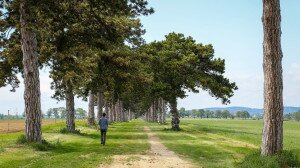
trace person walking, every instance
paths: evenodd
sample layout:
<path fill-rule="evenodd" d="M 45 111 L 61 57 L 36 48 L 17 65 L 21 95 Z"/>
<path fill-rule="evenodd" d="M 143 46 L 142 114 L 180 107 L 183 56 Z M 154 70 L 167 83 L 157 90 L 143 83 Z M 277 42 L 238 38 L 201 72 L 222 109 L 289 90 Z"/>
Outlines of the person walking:
<path fill-rule="evenodd" d="M 106 134 L 108 127 L 108 119 L 106 117 L 106 113 L 103 113 L 102 116 L 102 118 L 100 118 L 99 123 L 101 134 L 101 144 L 104 145 L 105 145 L 106 139 Z"/>

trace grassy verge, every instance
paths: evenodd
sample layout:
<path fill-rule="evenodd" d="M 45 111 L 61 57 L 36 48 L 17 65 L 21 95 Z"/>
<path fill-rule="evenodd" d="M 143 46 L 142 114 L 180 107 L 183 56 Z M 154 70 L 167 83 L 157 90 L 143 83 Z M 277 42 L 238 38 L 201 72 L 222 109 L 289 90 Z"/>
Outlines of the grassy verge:
<path fill-rule="evenodd" d="M 233 120 L 211 119 L 181 119 L 181 125 L 182 131 L 176 132 L 170 130 L 170 125 L 159 125 L 155 123 L 147 123 L 150 127 L 160 138 L 163 144 L 176 153 L 183 156 L 204 167 L 235 167 L 239 163 L 243 161 L 246 156 L 256 153 L 259 149 L 261 138 L 262 121 L 252 120 Z M 292 122 L 284 122 L 284 148 L 297 154 L 297 157 L 300 158 L 300 123 Z"/>
<path fill-rule="evenodd" d="M 293 153 L 289 151 L 284 151 L 281 153 L 270 157 L 262 156 L 261 157 L 260 152 L 258 152 L 251 154 L 247 155 L 243 161 L 239 163 L 237 163 L 237 167 L 242 168 L 258 168 L 262 167 L 267 168 L 277 168 L 296 167 L 300 167 L 300 164 L 298 159 L 296 155 Z"/>
<path fill-rule="evenodd" d="M 23 132 L 4 134 L 0 134 L 0 167 L 47 167 L 70 167 L 74 168 L 79 167 L 97 167 L 101 164 L 111 162 L 111 155 L 122 154 L 139 154 L 144 152 L 150 148 L 149 144 L 147 142 L 147 136 L 143 131 L 143 122 L 139 120 L 134 120 L 134 121 L 123 123 L 116 123 L 110 126 L 107 135 L 107 144 L 104 146 L 100 146 L 99 131 L 91 127 L 87 127 L 83 121 L 78 121 L 76 127 L 80 130 L 80 134 L 66 134 L 59 132 L 65 127 L 64 123 L 60 123 L 49 125 L 43 127 L 43 138 L 52 145 L 59 141 L 59 147 L 50 148 L 45 151 L 41 151 L 29 145 L 15 143 L 20 135 L 24 134 Z"/>

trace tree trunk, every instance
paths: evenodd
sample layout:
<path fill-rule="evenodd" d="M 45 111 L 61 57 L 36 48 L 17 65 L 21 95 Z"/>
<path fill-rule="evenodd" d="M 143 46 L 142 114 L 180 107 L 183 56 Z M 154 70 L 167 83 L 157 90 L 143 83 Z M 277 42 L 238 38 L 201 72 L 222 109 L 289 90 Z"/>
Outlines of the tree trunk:
<path fill-rule="evenodd" d="M 162 116 L 161 118 L 162 114 L 162 104 L 161 99 L 160 97 L 157 101 L 157 122 L 160 123 L 162 122 Z"/>
<path fill-rule="evenodd" d="M 150 107 L 150 111 L 149 115 L 150 113 L 150 119 L 149 117 L 150 122 L 153 122 L 153 102 Z"/>
<path fill-rule="evenodd" d="M 170 101 L 170 111 L 172 115 L 172 119 L 171 123 L 172 125 L 172 129 L 178 131 L 180 130 L 179 123 L 180 123 L 179 116 L 177 109 L 177 102 L 176 97 L 174 100 Z"/>
<path fill-rule="evenodd" d="M 153 122 L 157 122 L 157 101 L 156 99 L 153 103 Z"/>
<path fill-rule="evenodd" d="M 23 55 L 24 79 L 24 84 L 25 88 L 24 93 L 25 107 L 26 121 L 25 125 L 26 139 L 29 142 L 41 142 L 42 138 L 41 123 L 41 116 L 40 87 L 38 64 L 37 42 L 36 35 L 32 30 L 30 26 L 29 20 L 34 20 L 29 14 L 29 8 L 27 0 L 20 0 L 20 14 L 21 36 L 21 43 Z"/>
<path fill-rule="evenodd" d="M 112 101 L 108 101 L 108 108 L 109 106 L 108 110 L 109 108 L 108 112 L 109 110 L 110 121 L 113 122 L 115 121 L 114 117 L 113 108 L 113 103 L 110 102 Z"/>
<path fill-rule="evenodd" d="M 118 113 L 117 102 L 113 105 L 114 115 L 115 121 L 118 122 L 119 120 Z"/>
<path fill-rule="evenodd" d="M 114 120 L 115 121 L 117 122 L 117 115 L 115 105 L 116 107 L 115 103 L 111 103 L 113 104 L 112 107 L 112 112 Z"/>
<path fill-rule="evenodd" d="M 88 113 L 88 122 L 87 120 L 88 125 L 95 125 L 95 119 L 94 104 L 94 96 L 91 90 L 89 93 L 89 99 L 88 108 L 89 106 Z"/>
<path fill-rule="evenodd" d="M 267 155 L 267 156 L 275 154 L 281 151 L 283 147 L 283 92 L 282 69 L 282 58 L 283 56 L 281 48 L 281 23 L 280 4 L 280 0 L 263 0 L 263 18 L 262 18 L 264 30 L 264 41 L 263 45 L 264 51 L 263 67 L 264 71 L 264 121 L 261 154 L 263 155 Z"/>
<path fill-rule="evenodd" d="M 66 119 L 66 125 L 67 131 L 72 132 L 76 131 L 75 130 L 75 112 L 74 105 L 75 107 L 74 100 L 73 87 L 70 81 L 68 79 L 65 84 L 66 86 L 65 90 L 66 104 L 66 112 L 67 110 Z"/>
<path fill-rule="evenodd" d="M 102 115 L 103 111 L 103 96 L 102 92 L 98 92 L 98 96 L 97 103 L 98 107 L 97 116 L 98 121 L 99 121 Z M 107 116 L 108 118 L 108 113 Z"/>
<path fill-rule="evenodd" d="M 166 123 L 166 101 L 162 99 L 162 109 L 163 107 L 162 111 L 163 109 L 162 114 L 162 123 Z"/>
<path fill-rule="evenodd" d="M 146 122 L 147 121 L 149 121 L 149 115 L 150 107 L 145 113 Z"/>
<path fill-rule="evenodd" d="M 107 98 L 105 98 L 105 112 L 107 116 L 110 121 L 113 120 L 111 118 L 110 105 Z"/>
<path fill-rule="evenodd" d="M 123 109 L 123 102 L 121 101 L 119 101 L 119 109 L 121 117 L 121 121 L 124 122 L 125 120 L 125 113 Z"/>
<path fill-rule="evenodd" d="M 122 121 L 122 116 L 120 108 L 120 102 L 119 99 L 116 103 L 116 107 L 115 105 L 116 109 L 117 117 L 119 122 Z"/>
<path fill-rule="evenodd" d="M 128 120 L 131 120 L 131 112 L 129 108 L 127 115 L 128 113 Z"/>

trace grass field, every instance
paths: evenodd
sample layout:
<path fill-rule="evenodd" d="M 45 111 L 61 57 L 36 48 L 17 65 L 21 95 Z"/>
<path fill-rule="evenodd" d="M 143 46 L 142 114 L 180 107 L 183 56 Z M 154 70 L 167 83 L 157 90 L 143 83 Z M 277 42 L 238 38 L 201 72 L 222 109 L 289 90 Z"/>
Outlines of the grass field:
<path fill-rule="evenodd" d="M 25 129 L 25 120 L 23 119 L 19 119 L 15 120 L 0 120 L 0 133 L 16 132 L 21 131 Z M 53 124 L 66 121 L 63 119 L 43 119 L 42 121 L 42 125 L 46 125 Z"/>
<path fill-rule="evenodd" d="M 143 130 L 143 126 L 148 125 L 154 133 L 160 137 L 162 143 L 171 150 L 186 159 L 191 161 L 200 166 L 207 167 L 233 167 L 247 155 L 259 150 L 261 139 L 261 135 L 262 121 L 252 120 L 232 120 L 210 119 L 181 119 L 181 125 L 182 131 L 178 132 L 171 131 L 169 123 L 166 125 L 161 125 L 154 123 L 147 123 L 141 120 L 135 120 L 123 123 L 116 123 L 110 126 L 107 137 L 108 141 L 106 146 L 100 146 L 99 139 L 99 132 L 95 128 L 87 127 L 83 121 L 77 122 L 77 129 L 81 129 L 81 134 L 62 134 L 58 131 L 66 125 L 61 123 L 43 126 L 43 137 L 53 144 L 58 144 L 56 147 L 47 151 L 39 151 L 27 145 L 21 145 L 16 143 L 17 138 L 24 132 L 4 133 L 0 134 L 0 167 L 70 167 L 74 168 L 79 167 L 97 167 L 104 163 L 110 163 L 112 160 L 111 156 L 116 155 L 142 154 L 149 150 L 149 145 L 147 135 Z M 294 122 L 284 122 L 284 148 L 296 152 L 300 160 L 300 123 Z"/>
<path fill-rule="evenodd" d="M 153 131 L 159 136 L 163 143 L 171 150 L 205 167 L 233 167 L 247 155 L 254 152 L 258 151 L 261 143 L 262 120 L 236 120 L 214 119 L 181 119 L 181 125 L 182 131 L 178 133 L 169 130 L 169 125 L 160 125 L 149 123 L 148 124 Z M 297 154 L 300 160 L 300 123 L 288 121 L 284 123 L 284 148 L 292 151 Z"/>
<path fill-rule="evenodd" d="M 54 124 L 43 127 L 43 137 L 48 141 L 54 144 L 59 142 L 59 146 L 48 151 L 38 151 L 28 146 L 16 144 L 16 139 L 24 132 L 0 134 L 0 167 L 6 168 L 13 167 L 31 167 L 29 168 L 47 167 L 51 168 L 58 167 L 70 167 L 74 168 L 81 167 L 97 167 L 102 163 L 108 163 L 111 161 L 110 156 L 118 154 L 129 154 L 142 153 L 150 148 L 147 142 L 147 136 L 143 131 L 144 122 L 140 120 L 130 122 L 113 124 L 110 128 L 107 138 L 109 139 L 106 146 L 100 146 L 99 133 L 95 128 L 87 127 L 83 121 L 77 122 L 77 129 L 80 129 L 82 134 L 79 135 L 75 134 L 62 134 L 58 131 L 66 125 L 63 123 Z"/>

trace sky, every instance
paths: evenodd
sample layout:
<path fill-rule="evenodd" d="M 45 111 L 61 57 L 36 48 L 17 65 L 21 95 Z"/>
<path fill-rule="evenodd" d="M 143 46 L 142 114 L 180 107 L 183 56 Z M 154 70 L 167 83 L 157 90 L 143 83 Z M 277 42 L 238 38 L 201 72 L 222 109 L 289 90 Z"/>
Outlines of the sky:
<path fill-rule="evenodd" d="M 188 93 L 188 97 L 178 100 L 178 108 L 183 107 L 187 109 L 194 109 L 210 107 L 241 106 L 263 108 L 263 71 L 262 67 L 263 53 L 262 45 L 263 41 L 263 29 L 261 20 L 262 12 L 262 0 L 171 0 L 148 0 L 150 6 L 154 7 L 155 13 L 146 17 L 141 17 L 141 21 L 146 31 L 144 37 L 147 42 L 164 39 L 165 35 L 171 32 L 182 33 L 188 36 L 192 36 L 198 43 L 209 44 L 213 44 L 215 51 L 215 57 L 225 59 L 226 67 L 226 71 L 225 76 L 237 84 L 239 88 L 231 99 L 231 104 L 227 105 L 223 105 L 220 100 L 216 100 L 204 91 L 197 94 L 192 93 Z M 284 90 L 283 94 L 285 106 L 300 106 L 300 54 L 299 50 L 300 46 L 300 22 L 298 21 L 300 17 L 300 0 L 281 0 L 282 28 L 283 69 Z M 9 92 L 10 87 L 0 88 L 0 113 L 6 113 L 8 109 L 13 113 L 23 114 L 24 105 L 23 94 L 24 88 L 23 84 L 13 93 Z M 58 102 L 50 97 L 54 93 L 50 88 L 50 82 L 49 75 L 46 69 L 40 70 L 42 112 L 50 108 L 64 106 L 65 102 Z M 75 106 L 87 109 L 88 104 L 80 99 L 76 99 Z"/>

